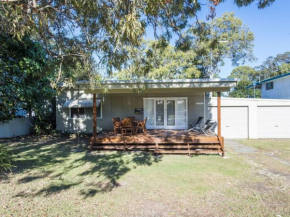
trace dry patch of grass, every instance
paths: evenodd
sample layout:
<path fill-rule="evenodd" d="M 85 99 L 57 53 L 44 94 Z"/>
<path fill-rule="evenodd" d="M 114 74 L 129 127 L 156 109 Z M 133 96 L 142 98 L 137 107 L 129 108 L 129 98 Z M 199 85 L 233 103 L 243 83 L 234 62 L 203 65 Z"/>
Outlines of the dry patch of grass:
<path fill-rule="evenodd" d="M 266 154 L 275 156 L 280 158 L 286 161 L 290 162 L 290 140 L 288 139 L 258 139 L 252 140 L 246 139 L 248 140 L 236 140 L 240 143 L 257 149 L 265 153 Z"/>
<path fill-rule="evenodd" d="M 125 153 L 127 152 L 90 153 L 85 150 L 81 152 L 74 152 L 76 145 L 74 139 L 64 138 L 40 138 L 32 137 L 11 141 L 3 141 L 13 152 L 15 157 L 14 172 L 1 180 L 0 187 L 0 213 L 4 216 L 109 216 L 265 216 L 286 215 L 290 213 L 290 190 L 284 187 L 286 182 L 280 176 L 272 178 L 267 175 L 259 173 L 261 169 L 245 156 L 236 154 L 232 151 L 228 151 L 229 159 L 225 159 L 219 156 L 209 156 L 203 155 L 190 157 L 183 155 L 170 155 L 156 156 L 141 152 Z"/>

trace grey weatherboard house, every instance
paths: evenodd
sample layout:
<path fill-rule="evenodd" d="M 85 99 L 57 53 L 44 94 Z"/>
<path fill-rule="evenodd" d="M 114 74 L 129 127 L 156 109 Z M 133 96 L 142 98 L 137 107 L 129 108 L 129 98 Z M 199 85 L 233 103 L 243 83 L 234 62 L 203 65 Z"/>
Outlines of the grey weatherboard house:
<path fill-rule="evenodd" d="M 88 81 L 77 81 L 75 88 L 69 88 L 64 85 L 62 91 L 57 98 L 57 109 L 56 114 L 57 126 L 57 130 L 73 133 L 78 131 L 89 134 L 93 133 L 93 94 L 96 94 L 97 118 L 97 130 L 113 130 L 112 117 L 121 117 L 119 118 L 134 116 L 138 120 L 142 120 L 146 117 L 149 117 L 146 125 L 147 129 L 187 129 L 189 123 L 193 122 L 199 117 L 206 117 L 207 113 L 207 108 L 205 96 L 205 92 L 225 92 L 236 86 L 237 79 L 176 79 L 174 80 L 146 80 L 142 82 L 115 80 L 104 81 L 98 84 L 96 83 L 92 88 Z M 143 90 L 138 92 L 137 90 Z"/>

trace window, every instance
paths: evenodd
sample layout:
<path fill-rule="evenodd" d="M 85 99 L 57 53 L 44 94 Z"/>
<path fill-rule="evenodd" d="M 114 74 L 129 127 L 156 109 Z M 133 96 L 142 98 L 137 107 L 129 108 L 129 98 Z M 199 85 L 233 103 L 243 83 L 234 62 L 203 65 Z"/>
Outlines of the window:
<path fill-rule="evenodd" d="M 93 108 L 91 107 L 87 107 L 83 108 L 79 108 L 79 114 L 78 112 L 78 108 L 69 108 L 69 118 L 74 119 L 80 118 L 81 119 L 92 119 L 93 117 Z M 101 100 L 97 100 L 97 118 L 100 119 L 102 118 L 102 104 Z M 84 106 L 83 104 L 82 106 Z"/>
<path fill-rule="evenodd" d="M 73 119 L 80 118 L 85 118 L 85 113 L 84 108 L 71 108 L 70 111 L 70 118 L 75 118 Z"/>
<path fill-rule="evenodd" d="M 97 103 L 97 118 L 102 118 L 102 105 L 101 107 L 102 103 L 101 102 L 99 103 Z"/>
<path fill-rule="evenodd" d="M 273 82 L 268 82 L 270 83 L 266 83 L 266 90 L 270 90 L 273 89 Z"/>

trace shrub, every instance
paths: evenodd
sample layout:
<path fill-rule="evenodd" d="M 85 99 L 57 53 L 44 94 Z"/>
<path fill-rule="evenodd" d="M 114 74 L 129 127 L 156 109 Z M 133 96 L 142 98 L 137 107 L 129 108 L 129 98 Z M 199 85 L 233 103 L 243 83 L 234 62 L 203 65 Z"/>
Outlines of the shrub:
<path fill-rule="evenodd" d="M 6 171 L 10 170 L 11 171 L 12 164 L 11 166 L 12 155 L 11 154 L 5 146 L 1 145 L 0 146 L 0 173 Z"/>

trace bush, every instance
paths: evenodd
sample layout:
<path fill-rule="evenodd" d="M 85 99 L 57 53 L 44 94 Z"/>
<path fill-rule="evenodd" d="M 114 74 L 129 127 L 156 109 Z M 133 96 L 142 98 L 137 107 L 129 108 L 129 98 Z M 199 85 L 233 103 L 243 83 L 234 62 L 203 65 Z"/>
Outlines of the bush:
<path fill-rule="evenodd" d="M 55 120 L 54 118 L 50 116 L 46 117 L 41 117 L 37 116 L 32 119 L 33 128 L 33 132 L 38 135 L 49 135 L 54 133 L 55 131 Z"/>
<path fill-rule="evenodd" d="M 0 146 L 0 173 L 6 171 L 10 170 L 11 171 L 12 164 L 11 166 L 12 155 L 11 154 L 5 146 L 1 145 Z"/>

